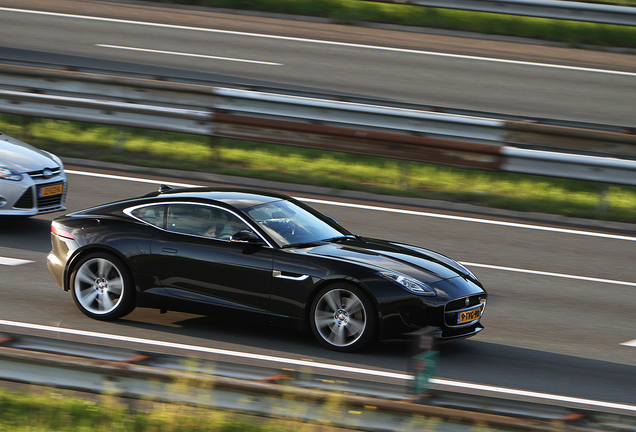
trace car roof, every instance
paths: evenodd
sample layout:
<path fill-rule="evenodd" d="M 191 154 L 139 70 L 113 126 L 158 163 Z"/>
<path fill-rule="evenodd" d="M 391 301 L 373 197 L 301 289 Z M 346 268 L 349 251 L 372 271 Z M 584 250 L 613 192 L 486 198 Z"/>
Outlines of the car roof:
<path fill-rule="evenodd" d="M 183 188 L 173 189 L 162 186 L 160 191 L 146 195 L 146 197 L 152 197 L 171 198 L 167 201 L 180 200 L 195 201 L 200 202 L 211 201 L 220 202 L 240 210 L 267 203 L 283 200 L 291 200 L 289 196 L 273 192 L 248 189 L 226 188 L 205 188 L 201 187 L 191 188 Z"/>

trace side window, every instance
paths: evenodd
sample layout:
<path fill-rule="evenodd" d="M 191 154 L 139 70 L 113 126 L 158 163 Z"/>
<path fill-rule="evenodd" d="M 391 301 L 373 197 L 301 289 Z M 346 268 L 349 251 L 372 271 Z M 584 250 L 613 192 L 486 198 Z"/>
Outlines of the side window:
<path fill-rule="evenodd" d="M 170 231 L 204 237 L 229 240 L 232 235 L 241 230 L 249 229 L 249 227 L 236 216 L 222 209 L 207 206 L 192 204 L 173 204 L 168 206 L 167 221 L 167 225 L 166 229 Z"/>
<path fill-rule="evenodd" d="M 216 219 L 217 223 L 214 225 L 213 230 L 208 232 L 205 236 L 219 239 L 228 240 L 236 233 L 242 230 L 251 230 L 247 224 L 246 224 L 233 214 L 223 210 L 217 209 L 218 214 Z"/>
<path fill-rule="evenodd" d="M 136 209 L 132 212 L 132 215 L 150 224 L 158 227 L 163 228 L 164 224 L 165 205 L 154 205 L 152 206 L 144 207 Z"/>

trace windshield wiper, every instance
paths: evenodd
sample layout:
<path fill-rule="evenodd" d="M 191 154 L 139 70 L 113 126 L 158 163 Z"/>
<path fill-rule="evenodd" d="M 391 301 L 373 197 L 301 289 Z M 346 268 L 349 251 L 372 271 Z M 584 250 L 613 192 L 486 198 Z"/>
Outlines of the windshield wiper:
<path fill-rule="evenodd" d="M 341 236 L 337 236 L 332 238 L 321 240 L 324 242 L 331 242 L 341 240 L 357 239 L 358 237 L 355 235 L 345 235 Z"/>
<path fill-rule="evenodd" d="M 320 240 L 305 242 L 289 244 L 282 246 L 282 248 L 290 248 L 295 247 L 299 248 L 319 246 L 325 243 L 333 242 L 338 240 L 349 239 L 355 239 L 358 237 L 354 235 L 344 235 L 342 236 L 338 236 L 331 238 Z"/>
<path fill-rule="evenodd" d="M 295 243 L 291 244 L 283 245 L 282 248 L 299 248 L 310 247 L 319 246 L 323 244 L 325 240 L 320 240 L 322 241 L 315 241 L 299 243 Z"/>

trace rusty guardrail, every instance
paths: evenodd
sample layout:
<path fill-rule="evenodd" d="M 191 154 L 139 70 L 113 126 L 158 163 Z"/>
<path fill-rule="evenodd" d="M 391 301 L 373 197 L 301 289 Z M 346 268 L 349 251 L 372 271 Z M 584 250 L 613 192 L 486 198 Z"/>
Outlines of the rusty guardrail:
<path fill-rule="evenodd" d="M 636 186 L 636 136 L 628 130 L 589 124 L 588 128 L 539 124 L 534 122 L 434 112 L 413 107 L 409 108 L 285 94 L 92 73 L 3 65 L 0 69 L 0 112 L 77 121 L 98 123 L 267 142 L 482 169 L 525 173 Z"/>
<path fill-rule="evenodd" d="M 91 344 L 20 334 L 2 332 L 0 336 L 0 380 L 48 386 L 124 397 L 175 403 L 181 403 L 264 416 L 277 416 L 320 424 L 374 432 L 430 430 L 441 432 L 457 432 L 472 428 L 486 428 L 493 431 L 552 431 L 557 429 L 578 432 L 593 430 L 609 430 L 636 431 L 636 409 L 603 408 L 553 401 L 547 402 L 530 398 L 503 397 L 485 392 L 462 391 L 435 380 L 428 396 L 421 398 L 409 393 L 409 381 L 404 378 L 401 383 L 384 383 L 362 373 L 339 376 L 333 370 L 328 376 L 318 368 L 298 367 L 267 362 L 256 365 L 237 361 L 235 357 L 207 359 Z"/>
<path fill-rule="evenodd" d="M 406 4 L 429 7 L 464 10 L 480 12 L 536 17 L 543 18 L 618 25 L 636 26 L 636 8 L 614 4 L 599 4 L 595 3 L 557 0 L 365 0 L 387 3 Z"/>

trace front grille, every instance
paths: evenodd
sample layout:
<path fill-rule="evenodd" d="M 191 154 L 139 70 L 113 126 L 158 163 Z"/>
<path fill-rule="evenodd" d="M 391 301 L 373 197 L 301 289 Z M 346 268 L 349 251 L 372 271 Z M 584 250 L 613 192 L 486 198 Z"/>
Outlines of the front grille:
<path fill-rule="evenodd" d="M 34 206 L 33 192 L 33 188 L 29 187 L 17 201 L 14 206 L 14 208 L 23 209 L 32 209 Z"/>
<path fill-rule="evenodd" d="M 479 304 L 481 299 L 482 295 L 468 296 L 469 302 L 467 306 L 465 301 L 466 297 L 461 298 L 447 303 L 445 308 L 447 312 L 455 311 L 461 309 L 463 309 L 474 306 Z"/>
<path fill-rule="evenodd" d="M 472 324 L 473 322 L 458 324 L 458 317 L 459 311 L 472 308 L 481 304 L 481 303 L 486 301 L 487 296 L 486 293 L 482 294 L 465 297 L 448 302 L 445 307 L 445 311 L 444 315 L 445 325 L 449 327 L 460 327 Z M 468 297 L 468 304 L 466 304 L 466 300 Z"/>
<path fill-rule="evenodd" d="M 62 195 L 60 194 L 58 195 L 47 197 L 39 197 L 37 201 L 38 203 L 38 208 L 47 208 L 52 207 L 61 206 L 62 199 Z"/>
<path fill-rule="evenodd" d="M 61 167 L 49 167 L 48 169 L 52 174 L 48 176 L 44 176 L 44 172 L 47 168 L 41 170 L 33 171 L 27 173 L 30 177 L 36 181 L 39 180 L 53 177 L 59 175 L 61 171 Z"/>

